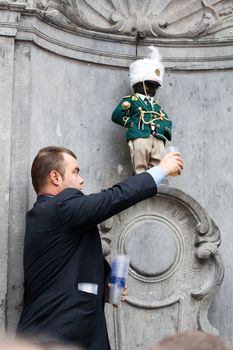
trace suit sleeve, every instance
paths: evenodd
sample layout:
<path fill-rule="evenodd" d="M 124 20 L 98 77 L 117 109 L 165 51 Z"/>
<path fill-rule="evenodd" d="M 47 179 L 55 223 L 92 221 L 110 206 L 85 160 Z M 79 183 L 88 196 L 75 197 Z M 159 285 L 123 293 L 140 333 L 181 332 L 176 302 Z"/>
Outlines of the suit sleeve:
<path fill-rule="evenodd" d="M 59 194 L 57 200 L 57 208 L 59 217 L 62 223 L 71 227 L 96 225 L 127 208 L 145 199 L 155 195 L 157 192 L 157 187 L 151 175 L 145 172 L 144 173 L 131 177 L 124 181 L 115 185 L 112 187 L 99 193 L 88 195 L 83 195 L 83 193 L 77 190 L 69 188 Z"/>
<path fill-rule="evenodd" d="M 104 257 L 104 270 L 105 280 L 105 284 L 111 283 L 111 268 L 107 260 Z"/>

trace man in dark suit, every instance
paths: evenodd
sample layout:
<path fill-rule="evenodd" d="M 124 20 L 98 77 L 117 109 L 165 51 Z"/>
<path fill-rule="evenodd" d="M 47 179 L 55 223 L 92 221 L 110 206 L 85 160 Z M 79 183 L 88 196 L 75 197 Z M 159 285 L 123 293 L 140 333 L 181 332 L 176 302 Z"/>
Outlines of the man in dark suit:
<path fill-rule="evenodd" d="M 40 150 L 33 162 L 31 172 L 33 186 L 38 196 L 35 205 L 27 214 L 24 253 L 24 271 L 25 293 L 24 308 L 17 329 L 18 334 L 40 338 L 42 342 L 62 341 L 73 344 L 81 345 L 90 350 L 110 350 L 104 313 L 105 288 L 109 271 L 109 267 L 102 254 L 101 243 L 97 225 L 103 221 L 138 202 L 155 195 L 157 191 L 157 184 L 167 175 L 183 169 L 183 163 L 179 153 L 169 153 L 161 161 L 159 166 L 152 168 L 148 171 L 130 178 L 100 193 L 85 195 L 81 192 L 83 184 L 77 159 L 73 152 L 65 148 L 51 146 Z"/>

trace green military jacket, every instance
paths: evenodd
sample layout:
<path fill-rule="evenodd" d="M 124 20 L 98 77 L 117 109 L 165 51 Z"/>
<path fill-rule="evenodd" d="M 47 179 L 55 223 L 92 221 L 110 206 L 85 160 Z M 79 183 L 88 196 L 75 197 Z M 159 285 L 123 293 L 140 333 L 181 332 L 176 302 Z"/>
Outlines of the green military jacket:
<path fill-rule="evenodd" d="M 151 134 L 157 138 L 162 140 L 166 143 L 166 140 L 171 140 L 172 128 L 172 121 L 168 119 L 167 114 L 162 110 L 161 106 L 157 103 L 153 103 L 153 110 L 151 105 L 142 100 L 137 94 L 123 97 L 121 101 L 117 106 L 112 115 L 112 121 L 128 129 L 126 133 L 126 141 L 133 139 L 140 138 L 147 138 Z M 131 105 L 127 110 L 123 106 L 123 102 L 127 102 Z"/>

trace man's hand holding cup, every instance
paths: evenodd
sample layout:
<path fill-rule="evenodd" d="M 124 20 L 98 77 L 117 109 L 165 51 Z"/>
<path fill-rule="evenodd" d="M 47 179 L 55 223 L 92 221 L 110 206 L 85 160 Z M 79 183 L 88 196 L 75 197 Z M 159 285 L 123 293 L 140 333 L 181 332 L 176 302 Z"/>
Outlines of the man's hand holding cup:
<path fill-rule="evenodd" d="M 167 146 L 167 152 L 163 158 L 161 160 L 159 164 L 159 167 L 165 172 L 167 176 L 175 176 L 180 175 L 184 167 L 184 163 L 182 159 L 179 151 L 178 148 L 177 148 L 173 146 L 169 146 L 168 148 Z"/>

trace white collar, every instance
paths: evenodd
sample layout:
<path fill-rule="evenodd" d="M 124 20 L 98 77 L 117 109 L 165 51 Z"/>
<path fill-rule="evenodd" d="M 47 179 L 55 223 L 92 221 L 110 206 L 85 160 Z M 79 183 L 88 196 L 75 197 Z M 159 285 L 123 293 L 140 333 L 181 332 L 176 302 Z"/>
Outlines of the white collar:
<path fill-rule="evenodd" d="M 153 103 L 154 101 L 154 97 L 150 97 L 143 94 L 137 93 L 135 94 L 142 99 L 143 102 L 145 99 L 149 100 L 150 103 Z"/>

